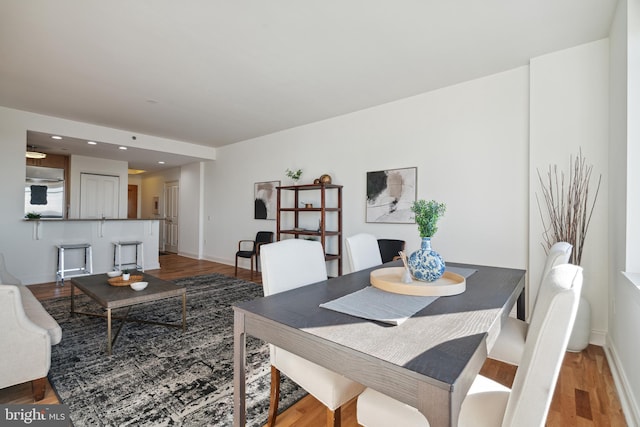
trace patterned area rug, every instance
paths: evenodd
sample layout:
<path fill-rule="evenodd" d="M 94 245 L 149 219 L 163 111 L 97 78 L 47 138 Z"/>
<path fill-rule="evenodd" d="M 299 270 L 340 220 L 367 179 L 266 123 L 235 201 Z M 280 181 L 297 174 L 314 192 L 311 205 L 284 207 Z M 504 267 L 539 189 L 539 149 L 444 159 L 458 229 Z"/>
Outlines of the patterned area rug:
<path fill-rule="evenodd" d="M 64 404 L 68 404 L 74 426 L 232 426 L 233 407 L 233 303 L 263 296 L 260 285 L 218 274 L 181 279 L 176 282 L 187 286 L 187 330 L 139 323 L 126 323 L 117 340 L 111 357 L 106 355 L 106 319 L 81 315 L 69 316 L 69 297 L 42 302 L 45 307 L 60 324 L 63 330 L 62 342 L 52 348 L 52 360 L 49 379 Z M 270 375 L 268 345 L 249 336 L 247 342 L 247 424 L 253 426 L 265 425 L 267 419 Z M 133 306 L 130 317 L 163 322 L 181 322 L 181 298 L 171 298 L 166 300 Z M 280 406 L 282 411 L 304 396 L 305 392 L 286 378 L 282 382 Z M 99 312 L 100 307 L 83 295 L 76 299 L 80 311 Z M 114 331 L 120 322 L 114 321 Z"/>

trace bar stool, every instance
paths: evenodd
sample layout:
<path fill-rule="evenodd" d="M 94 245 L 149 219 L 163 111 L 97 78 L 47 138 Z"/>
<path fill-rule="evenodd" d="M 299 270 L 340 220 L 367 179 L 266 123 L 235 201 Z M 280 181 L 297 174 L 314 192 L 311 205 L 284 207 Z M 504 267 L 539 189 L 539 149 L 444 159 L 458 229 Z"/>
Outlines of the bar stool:
<path fill-rule="evenodd" d="M 114 270 L 122 270 L 124 266 L 124 268 L 134 268 L 144 272 L 144 263 L 143 242 L 139 241 L 119 241 L 114 243 Z M 128 246 L 135 246 L 135 259 L 130 262 L 122 262 L 122 254 L 123 248 Z"/>
<path fill-rule="evenodd" d="M 65 278 L 70 277 L 80 276 L 93 274 L 92 255 L 92 249 L 91 244 L 85 243 L 80 244 L 75 244 L 57 245 L 58 255 L 58 259 L 56 275 L 56 284 L 60 283 L 63 287 Z M 73 251 L 76 250 L 84 250 L 84 265 L 71 268 L 65 268 L 65 258 L 69 251 Z M 66 273 L 76 273 L 70 276 Z"/>

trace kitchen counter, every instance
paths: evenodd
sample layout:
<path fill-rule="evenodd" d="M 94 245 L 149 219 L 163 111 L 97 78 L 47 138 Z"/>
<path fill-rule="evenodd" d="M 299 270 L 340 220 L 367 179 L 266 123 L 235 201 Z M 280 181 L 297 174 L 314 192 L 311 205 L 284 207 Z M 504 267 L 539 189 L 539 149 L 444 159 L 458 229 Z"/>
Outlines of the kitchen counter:
<path fill-rule="evenodd" d="M 141 241 L 144 245 L 144 261 L 145 269 L 159 269 L 160 232 L 167 219 L 163 218 L 137 218 L 133 219 L 121 218 L 89 219 L 67 219 L 55 218 L 25 219 L 19 222 L 19 226 L 32 236 L 29 241 L 21 243 L 37 262 L 33 262 L 32 266 L 21 278 L 25 284 L 54 282 L 57 262 L 57 246 L 63 244 L 91 244 L 93 253 L 93 273 L 103 273 L 114 269 L 114 243 L 120 241 Z"/>

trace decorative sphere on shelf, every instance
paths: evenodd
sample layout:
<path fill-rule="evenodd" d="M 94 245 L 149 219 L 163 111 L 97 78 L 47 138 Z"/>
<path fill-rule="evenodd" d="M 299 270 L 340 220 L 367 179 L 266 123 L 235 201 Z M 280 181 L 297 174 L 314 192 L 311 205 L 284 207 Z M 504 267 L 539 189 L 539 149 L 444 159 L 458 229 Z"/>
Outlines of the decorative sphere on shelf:
<path fill-rule="evenodd" d="M 320 184 L 321 182 L 319 178 L 317 178 L 314 180 L 314 184 Z"/>
<path fill-rule="evenodd" d="M 326 174 L 323 174 L 320 178 L 320 182 L 323 184 L 331 184 L 332 180 L 330 175 Z"/>

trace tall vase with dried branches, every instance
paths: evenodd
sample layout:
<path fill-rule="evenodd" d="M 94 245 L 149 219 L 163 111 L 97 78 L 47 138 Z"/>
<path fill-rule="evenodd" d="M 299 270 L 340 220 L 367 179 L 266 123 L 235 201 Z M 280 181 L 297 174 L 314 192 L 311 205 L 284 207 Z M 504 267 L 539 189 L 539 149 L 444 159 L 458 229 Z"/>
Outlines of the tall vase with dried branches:
<path fill-rule="evenodd" d="M 580 265 L 585 241 L 600 188 L 602 175 L 598 176 L 595 192 L 591 193 L 591 187 L 593 165 L 588 165 L 581 149 L 578 154 L 570 159 L 570 166 L 568 176 L 563 172 L 558 170 L 557 165 L 550 166 L 545 177 L 538 171 L 543 203 L 536 197 L 537 202 L 544 229 L 543 235 L 545 252 L 555 243 L 563 241 L 574 245 L 570 260 L 572 264 Z M 588 345 L 590 333 L 590 307 L 588 302 L 585 298 L 581 297 L 578 314 L 568 347 L 569 351 L 581 351 Z"/>

